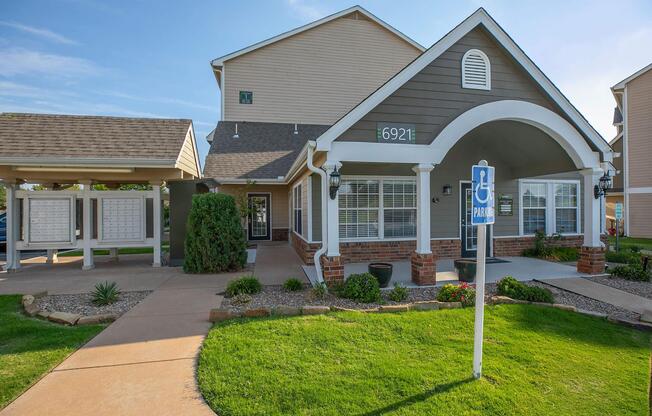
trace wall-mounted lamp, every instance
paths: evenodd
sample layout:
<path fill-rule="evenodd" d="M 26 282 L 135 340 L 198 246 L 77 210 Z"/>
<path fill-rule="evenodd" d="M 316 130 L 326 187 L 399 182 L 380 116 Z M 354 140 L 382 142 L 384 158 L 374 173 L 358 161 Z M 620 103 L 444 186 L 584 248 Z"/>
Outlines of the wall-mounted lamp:
<path fill-rule="evenodd" d="M 594 195 L 595 199 L 599 199 L 602 196 L 607 196 L 607 190 L 611 189 L 612 181 L 608 171 L 606 171 L 604 175 L 599 178 L 599 183 L 594 186 Z"/>
<path fill-rule="evenodd" d="M 449 184 L 447 184 L 443 186 L 442 193 L 443 195 L 448 196 L 452 195 L 452 186 Z"/>
<path fill-rule="evenodd" d="M 329 176 L 329 189 L 330 197 L 331 199 L 335 199 L 335 197 L 340 186 L 341 182 L 340 174 L 338 171 L 336 166 L 334 170 Z"/>

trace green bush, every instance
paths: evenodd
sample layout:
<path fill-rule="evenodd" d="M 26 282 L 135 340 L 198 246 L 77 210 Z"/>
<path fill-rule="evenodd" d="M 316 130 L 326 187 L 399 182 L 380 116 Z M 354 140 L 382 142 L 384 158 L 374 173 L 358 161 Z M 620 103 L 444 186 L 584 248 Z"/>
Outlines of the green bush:
<path fill-rule="evenodd" d="M 93 292 L 92 293 L 92 301 L 95 305 L 102 306 L 111 304 L 117 301 L 119 297 L 120 293 L 116 282 L 110 282 L 107 281 L 96 284 Z"/>
<path fill-rule="evenodd" d="M 640 253 L 630 249 L 622 249 L 619 251 L 607 251 L 605 257 L 607 262 L 637 265 L 641 265 L 641 257 Z"/>
<path fill-rule="evenodd" d="M 393 289 L 388 293 L 388 297 L 391 301 L 398 302 L 404 301 L 408 297 L 408 293 L 407 288 L 403 286 L 400 284 L 396 283 Z"/>
<path fill-rule="evenodd" d="M 311 293 L 312 298 L 315 299 L 324 299 L 328 291 L 326 284 L 323 282 L 319 282 L 316 286 L 312 288 Z"/>
<path fill-rule="evenodd" d="M 510 298 L 534 302 L 554 303 L 554 298 L 551 291 L 547 289 L 539 287 L 526 285 L 523 283 L 510 276 L 506 276 L 497 283 L 497 293 L 500 295 L 510 297 Z"/>
<path fill-rule="evenodd" d="M 192 205 L 188 219 L 185 243 L 185 257 L 183 269 L 188 273 L 216 273 L 243 269 L 247 259 L 246 242 L 238 210 L 233 197 L 220 193 L 206 193 L 193 196 Z"/>
<path fill-rule="evenodd" d="M 288 291 L 298 291 L 303 289 L 303 282 L 296 278 L 288 278 L 283 285 L 284 289 Z"/>
<path fill-rule="evenodd" d="M 642 265 L 638 264 L 639 265 L 628 264 L 630 265 L 619 265 L 614 267 L 609 270 L 609 273 L 613 276 L 624 278 L 624 279 L 634 281 L 651 281 L 651 276 L 649 271 L 643 269 Z"/>
<path fill-rule="evenodd" d="M 244 276 L 229 282 L 226 289 L 225 294 L 228 297 L 233 297 L 237 295 L 244 294 L 250 295 L 255 294 L 261 292 L 262 286 L 258 279 L 255 276 L 251 275 L 249 276 Z"/>
<path fill-rule="evenodd" d="M 437 300 L 443 302 L 461 302 L 463 306 L 473 306 L 475 303 L 475 289 L 466 283 L 463 283 L 459 285 L 447 284 L 443 286 L 437 295 Z"/>
<path fill-rule="evenodd" d="M 353 274 L 349 276 L 344 284 L 339 291 L 339 296 L 364 303 L 370 303 L 380 301 L 380 290 L 378 281 L 374 276 L 369 273 L 363 273 L 361 274 Z"/>

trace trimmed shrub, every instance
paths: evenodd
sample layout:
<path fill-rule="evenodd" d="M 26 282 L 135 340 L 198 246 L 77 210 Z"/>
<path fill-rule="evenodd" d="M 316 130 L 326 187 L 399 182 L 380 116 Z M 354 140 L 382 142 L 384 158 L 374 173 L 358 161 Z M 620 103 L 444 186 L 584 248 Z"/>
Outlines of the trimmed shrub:
<path fill-rule="evenodd" d="M 437 300 L 443 302 L 461 302 L 463 306 L 471 306 L 475 305 L 475 289 L 466 283 L 458 285 L 450 284 L 450 283 L 443 286 L 437 295 Z"/>
<path fill-rule="evenodd" d="M 398 283 L 396 283 L 393 289 L 388 293 L 388 297 L 391 301 L 398 302 L 404 301 L 408 297 L 408 293 L 407 288 Z"/>
<path fill-rule="evenodd" d="M 614 267 L 609 270 L 609 273 L 613 276 L 624 278 L 624 279 L 634 281 L 651 281 L 651 276 L 649 272 L 643 269 L 643 268 L 640 264 L 636 265 L 630 264 L 628 265 L 619 265 Z"/>
<path fill-rule="evenodd" d="M 369 273 L 363 273 L 361 274 L 353 274 L 349 276 L 344 284 L 339 291 L 339 296 L 364 303 L 370 303 L 380 301 L 380 290 L 378 281 L 374 276 Z"/>
<path fill-rule="evenodd" d="M 510 276 L 506 276 L 497 283 L 497 293 L 500 295 L 509 297 L 513 299 L 526 300 L 524 301 L 537 302 L 552 303 L 555 301 L 551 291 L 545 288 L 533 286 L 528 286 L 521 282 Z"/>
<path fill-rule="evenodd" d="M 324 299 L 328 291 L 326 284 L 323 282 L 319 282 L 316 286 L 312 288 L 311 293 L 312 298 L 315 299 Z"/>
<path fill-rule="evenodd" d="M 255 294 L 261 292 L 262 286 L 258 279 L 252 275 L 248 276 L 244 276 L 234 280 L 230 281 L 227 286 L 225 293 L 226 297 L 233 297 L 237 295 L 243 294 L 250 295 Z"/>
<path fill-rule="evenodd" d="M 641 256 L 639 252 L 634 251 L 630 249 L 622 249 L 619 251 L 606 251 L 605 257 L 607 262 L 637 265 L 641 265 Z"/>
<path fill-rule="evenodd" d="M 240 270 L 244 267 L 247 257 L 245 236 L 241 225 L 240 216 L 233 197 L 222 193 L 206 193 L 193 196 L 191 208 L 188 219 L 185 243 L 185 257 L 183 269 L 188 273 L 215 273 Z"/>
<path fill-rule="evenodd" d="M 107 281 L 96 284 L 93 292 L 92 293 L 92 301 L 95 305 L 102 306 L 111 304 L 115 302 L 119 299 L 120 291 L 118 287 L 116 282 L 110 282 Z"/>
<path fill-rule="evenodd" d="M 298 291 L 303 289 L 303 282 L 296 278 L 288 278 L 283 285 L 284 289 L 288 291 Z"/>

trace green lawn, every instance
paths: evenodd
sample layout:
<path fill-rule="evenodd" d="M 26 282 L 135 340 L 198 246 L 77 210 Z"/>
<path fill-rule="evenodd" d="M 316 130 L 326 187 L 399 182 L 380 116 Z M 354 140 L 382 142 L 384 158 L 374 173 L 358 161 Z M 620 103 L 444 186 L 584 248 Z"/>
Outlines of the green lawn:
<path fill-rule="evenodd" d="M 500 305 L 486 308 L 484 376 L 479 382 L 470 378 L 472 364 L 473 309 L 387 314 L 335 313 L 326 315 L 285 318 L 242 319 L 216 324 L 207 337 L 199 359 L 198 378 L 202 393 L 213 410 L 221 416 L 240 415 L 556 415 L 648 415 L 650 335 L 580 314 L 529 305 Z"/>
<path fill-rule="evenodd" d="M 126 247 L 124 248 L 118 248 L 118 255 L 133 254 L 153 254 L 153 247 Z M 57 255 L 63 257 L 74 257 L 83 255 L 83 250 L 72 250 L 70 251 L 62 252 Z M 94 255 L 109 255 L 109 249 L 96 249 L 92 251 Z M 162 246 L 162 251 L 169 251 L 169 243 L 163 243 Z"/>
<path fill-rule="evenodd" d="M 621 248 L 625 248 L 633 246 L 638 246 L 640 249 L 652 251 L 652 239 L 646 238 L 619 237 L 619 244 Z M 608 236 L 610 248 L 613 250 L 615 249 L 616 238 L 613 236 Z"/>
<path fill-rule="evenodd" d="M 106 326 L 102 325 L 71 327 L 66 327 L 27 317 L 21 313 L 20 296 L 16 295 L 0 296 L 0 410 L 15 398 L 87 341 L 100 332 Z"/>

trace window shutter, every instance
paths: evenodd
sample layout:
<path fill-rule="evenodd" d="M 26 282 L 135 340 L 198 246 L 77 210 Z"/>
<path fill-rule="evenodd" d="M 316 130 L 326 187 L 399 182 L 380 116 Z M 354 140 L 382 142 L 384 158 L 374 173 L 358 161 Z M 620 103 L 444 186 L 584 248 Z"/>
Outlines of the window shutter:
<path fill-rule="evenodd" d="M 489 90 L 491 89 L 491 84 L 490 63 L 488 57 L 481 51 L 477 49 L 471 49 L 465 53 L 462 59 L 462 88 Z"/>

